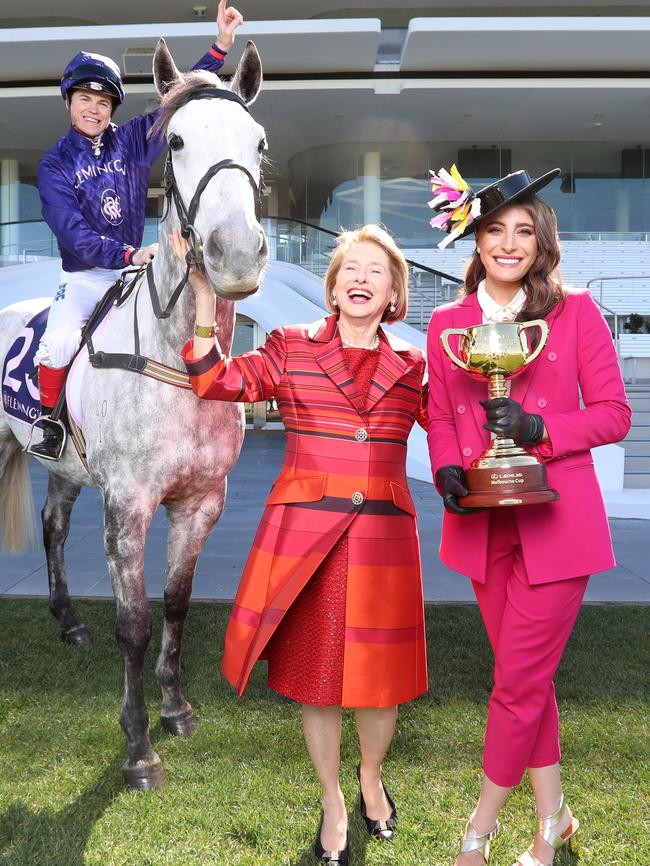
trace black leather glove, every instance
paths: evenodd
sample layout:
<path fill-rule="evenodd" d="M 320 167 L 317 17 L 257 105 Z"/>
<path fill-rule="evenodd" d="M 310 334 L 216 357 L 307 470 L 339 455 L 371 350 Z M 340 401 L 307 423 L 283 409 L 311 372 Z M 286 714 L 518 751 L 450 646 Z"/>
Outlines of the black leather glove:
<path fill-rule="evenodd" d="M 435 478 L 436 484 L 442 492 L 444 507 L 449 511 L 458 514 L 472 514 L 485 510 L 482 508 L 464 507 L 458 504 L 458 499 L 468 494 L 467 482 L 465 473 L 461 465 L 448 465 L 439 468 L 436 473 Z"/>
<path fill-rule="evenodd" d="M 488 423 L 484 424 L 484 428 L 496 434 L 501 434 L 514 440 L 518 445 L 535 444 L 542 439 L 544 431 L 544 423 L 541 415 L 524 412 L 520 403 L 506 397 L 501 397 L 490 400 L 479 401 L 486 411 Z"/>

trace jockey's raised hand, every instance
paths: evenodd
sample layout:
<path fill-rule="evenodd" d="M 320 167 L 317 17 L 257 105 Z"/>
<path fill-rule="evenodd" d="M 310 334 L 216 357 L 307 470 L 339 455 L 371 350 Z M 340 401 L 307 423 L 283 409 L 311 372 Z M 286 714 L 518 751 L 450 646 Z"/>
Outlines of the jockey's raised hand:
<path fill-rule="evenodd" d="M 218 36 L 216 42 L 219 49 L 228 52 L 232 47 L 235 37 L 235 30 L 244 23 L 243 17 L 239 11 L 233 7 L 228 7 L 228 0 L 219 0 L 217 17 Z"/>

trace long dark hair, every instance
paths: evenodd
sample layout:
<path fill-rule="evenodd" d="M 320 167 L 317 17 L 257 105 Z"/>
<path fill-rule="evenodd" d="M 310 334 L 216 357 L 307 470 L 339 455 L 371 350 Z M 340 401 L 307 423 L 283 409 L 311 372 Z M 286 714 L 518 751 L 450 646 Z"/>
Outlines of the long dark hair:
<path fill-rule="evenodd" d="M 517 320 L 524 321 L 545 317 L 565 295 L 559 267 L 561 256 L 556 216 L 552 208 L 538 196 L 532 195 L 505 207 L 515 206 L 524 209 L 532 219 L 538 246 L 537 256 L 531 268 L 524 278 L 523 287 L 527 300 Z M 486 272 L 478 253 L 475 249 L 466 271 L 464 284 L 460 288 L 460 296 L 467 296 L 477 291 L 479 283 L 485 278 Z"/>

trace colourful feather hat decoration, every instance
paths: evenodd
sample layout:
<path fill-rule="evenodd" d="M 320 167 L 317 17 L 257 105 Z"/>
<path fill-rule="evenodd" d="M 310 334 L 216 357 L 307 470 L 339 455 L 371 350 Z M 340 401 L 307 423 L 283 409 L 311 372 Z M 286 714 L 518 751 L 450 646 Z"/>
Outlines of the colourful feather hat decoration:
<path fill-rule="evenodd" d="M 438 244 L 438 248 L 443 249 L 466 232 L 470 224 L 481 215 L 481 201 L 460 174 L 457 168 L 454 164 L 448 172 L 442 167 L 438 174 L 430 170 L 430 178 L 433 192 L 436 196 L 427 204 L 439 214 L 430 220 L 430 226 L 448 232 L 448 236 Z"/>

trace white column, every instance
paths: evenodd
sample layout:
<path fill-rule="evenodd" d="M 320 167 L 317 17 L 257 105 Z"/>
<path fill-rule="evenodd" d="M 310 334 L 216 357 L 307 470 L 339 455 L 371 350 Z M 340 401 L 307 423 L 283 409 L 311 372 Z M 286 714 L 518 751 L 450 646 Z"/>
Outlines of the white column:
<path fill-rule="evenodd" d="M 0 223 L 15 222 L 19 220 L 19 164 L 17 160 L 11 159 L 1 159 L 0 164 Z M 17 246 L 19 228 L 16 224 L 12 226 L 3 226 L 0 236 L 0 254 L 4 257 L 17 257 L 20 251 Z"/>
<path fill-rule="evenodd" d="M 266 224 L 265 229 L 268 225 L 267 240 L 269 248 L 269 257 L 273 260 L 277 260 L 277 248 L 278 222 L 275 220 L 269 220 Z M 267 213 L 272 216 L 277 216 L 279 212 L 278 199 L 278 188 L 276 183 L 267 183 L 264 188 L 269 192 L 266 196 L 267 200 Z M 262 218 L 262 224 L 265 225 L 265 220 Z"/>
<path fill-rule="evenodd" d="M 628 185 L 631 181 L 625 181 L 616 189 L 616 220 L 615 231 L 620 232 L 625 232 L 629 231 L 630 223 L 630 189 Z"/>
<path fill-rule="evenodd" d="M 381 154 L 376 151 L 365 152 L 363 159 L 363 218 L 364 224 L 381 222 Z"/>

